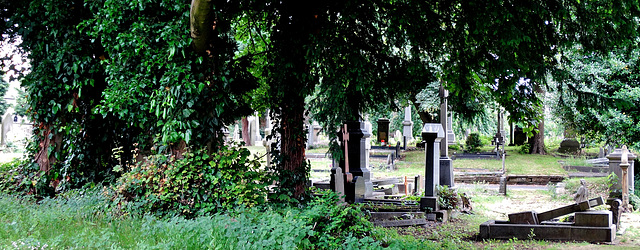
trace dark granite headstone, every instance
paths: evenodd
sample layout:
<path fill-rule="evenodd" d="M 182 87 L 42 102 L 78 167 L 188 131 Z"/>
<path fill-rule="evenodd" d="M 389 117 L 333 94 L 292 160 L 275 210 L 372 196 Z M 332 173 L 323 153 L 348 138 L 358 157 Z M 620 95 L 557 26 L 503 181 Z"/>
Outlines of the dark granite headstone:
<path fill-rule="evenodd" d="M 379 118 L 377 121 L 378 126 L 378 130 L 377 139 L 379 143 L 383 141 L 386 143 L 390 142 L 389 141 L 389 126 L 390 120 L 385 118 Z"/>
<path fill-rule="evenodd" d="M 423 126 L 422 134 L 422 138 L 425 143 L 425 157 L 426 155 L 425 164 L 425 196 L 421 198 L 421 208 L 434 211 L 438 210 L 437 201 L 437 186 L 439 185 L 440 177 L 440 142 L 445 136 L 445 132 L 441 124 L 430 123 Z"/>
<path fill-rule="evenodd" d="M 518 146 L 524 145 L 525 144 L 527 140 L 527 136 L 526 133 L 524 133 L 522 128 L 518 126 L 516 126 L 513 133 L 514 133 L 514 141 L 513 143 Z"/>

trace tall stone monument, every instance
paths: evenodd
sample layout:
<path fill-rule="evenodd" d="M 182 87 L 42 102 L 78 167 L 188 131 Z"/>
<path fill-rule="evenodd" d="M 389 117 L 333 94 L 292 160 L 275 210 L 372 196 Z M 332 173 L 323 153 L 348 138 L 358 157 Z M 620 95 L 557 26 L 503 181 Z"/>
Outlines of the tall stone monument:
<path fill-rule="evenodd" d="M 440 157 L 439 161 L 440 169 L 440 185 L 443 185 L 451 187 L 454 186 L 454 176 L 453 172 L 452 159 L 448 155 L 448 132 L 443 131 L 443 137 L 441 143 L 439 144 L 440 148 Z M 448 96 L 448 92 L 445 88 L 441 88 L 440 96 L 442 101 L 440 111 L 440 120 L 442 128 L 444 129 L 449 127 L 448 122 L 447 113 L 448 115 L 448 104 L 447 100 Z"/>
<path fill-rule="evenodd" d="M 365 198 L 370 197 L 373 193 L 373 184 L 371 181 L 371 173 L 367 167 L 368 157 L 366 153 L 366 141 L 371 135 L 365 128 L 365 122 L 354 121 L 352 122 L 347 122 L 341 131 L 338 135 L 339 139 L 342 143 L 343 152 L 345 152 L 345 157 L 339 161 L 339 166 L 344 176 L 345 193 L 347 202 L 362 202 Z M 329 185 L 334 186 L 335 182 Z"/>
<path fill-rule="evenodd" d="M 421 197 L 420 204 L 421 209 L 435 211 L 439 209 L 437 202 L 438 198 L 437 187 L 440 183 L 440 143 L 445 136 L 445 132 L 441 124 L 433 123 L 428 123 L 423 126 L 422 134 L 422 138 L 425 144 L 425 154 L 426 158 L 425 163 L 425 183 L 424 187 L 425 191 L 425 195 Z"/>
<path fill-rule="evenodd" d="M 406 148 L 409 141 L 413 140 L 413 122 L 411 118 L 411 106 L 407 106 L 405 109 L 405 114 L 403 123 L 403 139 L 402 139 L 404 147 Z"/>
<path fill-rule="evenodd" d="M 620 165 L 622 161 L 623 148 L 618 148 L 605 157 L 609 159 L 609 172 L 612 173 L 612 172 L 616 174 L 618 178 L 618 182 L 613 185 L 610 189 L 617 190 L 622 190 L 622 169 Z M 629 166 L 627 167 L 628 171 L 627 180 L 629 191 L 633 193 L 634 191 L 634 160 L 638 157 L 632 153 L 628 153 L 627 156 Z"/>

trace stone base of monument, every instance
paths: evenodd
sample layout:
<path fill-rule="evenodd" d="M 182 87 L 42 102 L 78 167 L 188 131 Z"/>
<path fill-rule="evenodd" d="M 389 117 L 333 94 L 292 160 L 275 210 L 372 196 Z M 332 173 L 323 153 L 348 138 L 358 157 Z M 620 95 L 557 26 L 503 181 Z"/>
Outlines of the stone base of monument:
<path fill-rule="evenodd" d="M 391 227 L 414 226 L 418 226 L 427 224 L 425 213 L 421 212 L 370 212 L 371 220 L 375 226 L 386 227 Z"/>
<path fill-rule="evenodd" d="M 612 215 L 611 211 L 599 211 L 587 210 L 593 207 L 598 206 L 603 204 L 603 199 L 601 197 L 566 206 L 541 213 L 530 211 L 509 214 L 509 221 L 502 221 L 490 220 L 480 225 L 480 231 L 479 235 L 481 239 L 509 239 L 516 238 L 520 239 L 557 240 L 567 240 L 597 242 L 613 242 L 616 234 L 616 225 L 612 223 Z M 575 213 L 575 218 L 574 222 L 553 222 L 550 220 L 564 215 Z"/>
<path fill-rule="evenodd" d="M 529 239 L 544 240 L 568 240 L 594 242 L 613 242 L 616 234 L 616 226 L 613 224 L 607 227 L 580 226 L 564 223 L 547 223 L 540 225 L 530 224 L 532 225 L 518 224 L 512 224 L 507 221 L 500 221 L 490 220 L 480 225 L 480 233 L 479 235 L 481 239 L 508 239 L 517 238 L 523 240 Z"/>

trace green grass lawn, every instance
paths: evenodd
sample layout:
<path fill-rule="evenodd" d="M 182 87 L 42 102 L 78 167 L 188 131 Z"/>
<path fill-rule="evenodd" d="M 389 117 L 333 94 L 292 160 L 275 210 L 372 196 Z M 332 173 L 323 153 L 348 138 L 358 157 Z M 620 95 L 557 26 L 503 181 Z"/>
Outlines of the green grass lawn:
<path fill-rule="evenodd" d="M 538 155 L 522 154 L 518 153 L 516 147 L 507 147 L 507 156 L 505 160 L 505 166 L 507 174 L 512 175 L 566 175 L 567 173 L 558 162 L 561 158 L 555 157 L 551 155 Z M 399 175 L 407 175 L 424 174 L 424 168 L 425 156 L 424 151 L 418 150 L 414 150 L 404 152 L 405 159 L 397 163 Z M 495 159 L 458 159 L 453 161 L 454 171 L 467 171 L 464 169 L 474 169 L 474 171 L 486 171 L 490 172 L 501 171 L 502 167 L 502 161 Z"/>

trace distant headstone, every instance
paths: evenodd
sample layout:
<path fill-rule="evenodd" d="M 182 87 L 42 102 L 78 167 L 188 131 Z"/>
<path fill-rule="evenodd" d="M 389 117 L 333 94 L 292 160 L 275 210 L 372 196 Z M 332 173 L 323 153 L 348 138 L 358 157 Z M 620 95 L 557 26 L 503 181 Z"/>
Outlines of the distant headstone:
<path fill-rule="evenodd" d="M 580 144 L 577 140 L 568 138 L 562 141 L 558 150 L 559 153 L 571 154 L 575 154 L 580 152 L 581 149 Z"/>
<path fill-rule="evenodd" d="M 383 118 L 379 118 L 377 122 L 378 126 L 378 130 L 377 139 L 379 143 L 382 143 L 383 141 L 386 143 L 388 143 L 389 139 L 389 123 L 390 123 L 389 119 Z"/>
<path fill-rule="evenodd" d="M 239 142 L 241 132 L 239 128 L 238 124 L 235 124 L 234 126 L 233 141 L 237 142 L 238 140 Z"/>
<path fill-rule="evenodd" d="M 499 180 L 499 194 L 507 196 L 507 180 L 505 176 L 501 176 Z"/>
<path fill-rule="evenodd" d="M 524 133 L 522 128 L 518 126 L 516 126 L 513 133 L 514 133 L 514 144 L 518 146 L 520 146 L 525 144 L 527 140 L 527 136 L 526 133 Z"/>
<path fill-rule="evenodd" d="M 13 116 L 12 118 L 11 114 L 7 114 L 2 121 L 1 128 L 1 136 L 0 134 L 1 139 L 0 141 L 0 145 L 6 145 L 7 137 L 7 133 L 11 130 L 13 123 Z"/>
<path fill-rule="evenodd" d="M 599 150 L 598 158 L 604 158 L 605 156 L 604 148 L 602 147 L 600 147 Z"/>
<path fill-rule="evenodd" d="M 411 106 L 407 106 L 405 109 L 405 114 L 403 123 L 403 136 L 404 138 L 407 142 L 413 140 L 413 122 L 411 118 Z"/>
<path fill-rule="evenodd" d="M 401 142 L 402 140 L 402 133 L 398 130 L 396 130 L 394 134 L 394 138 L 397 142 Z"/>
<path fill-rule="evenodd" d="M 345 189 L 344 176 L 340 167 L 336 166 L 334 166 L 331 170 L 331 177 L 330 186 L 332 190 L 336 193 L 337 193 L 340 198 L 340 199 L 343 203 L 345 200 Z"/>

